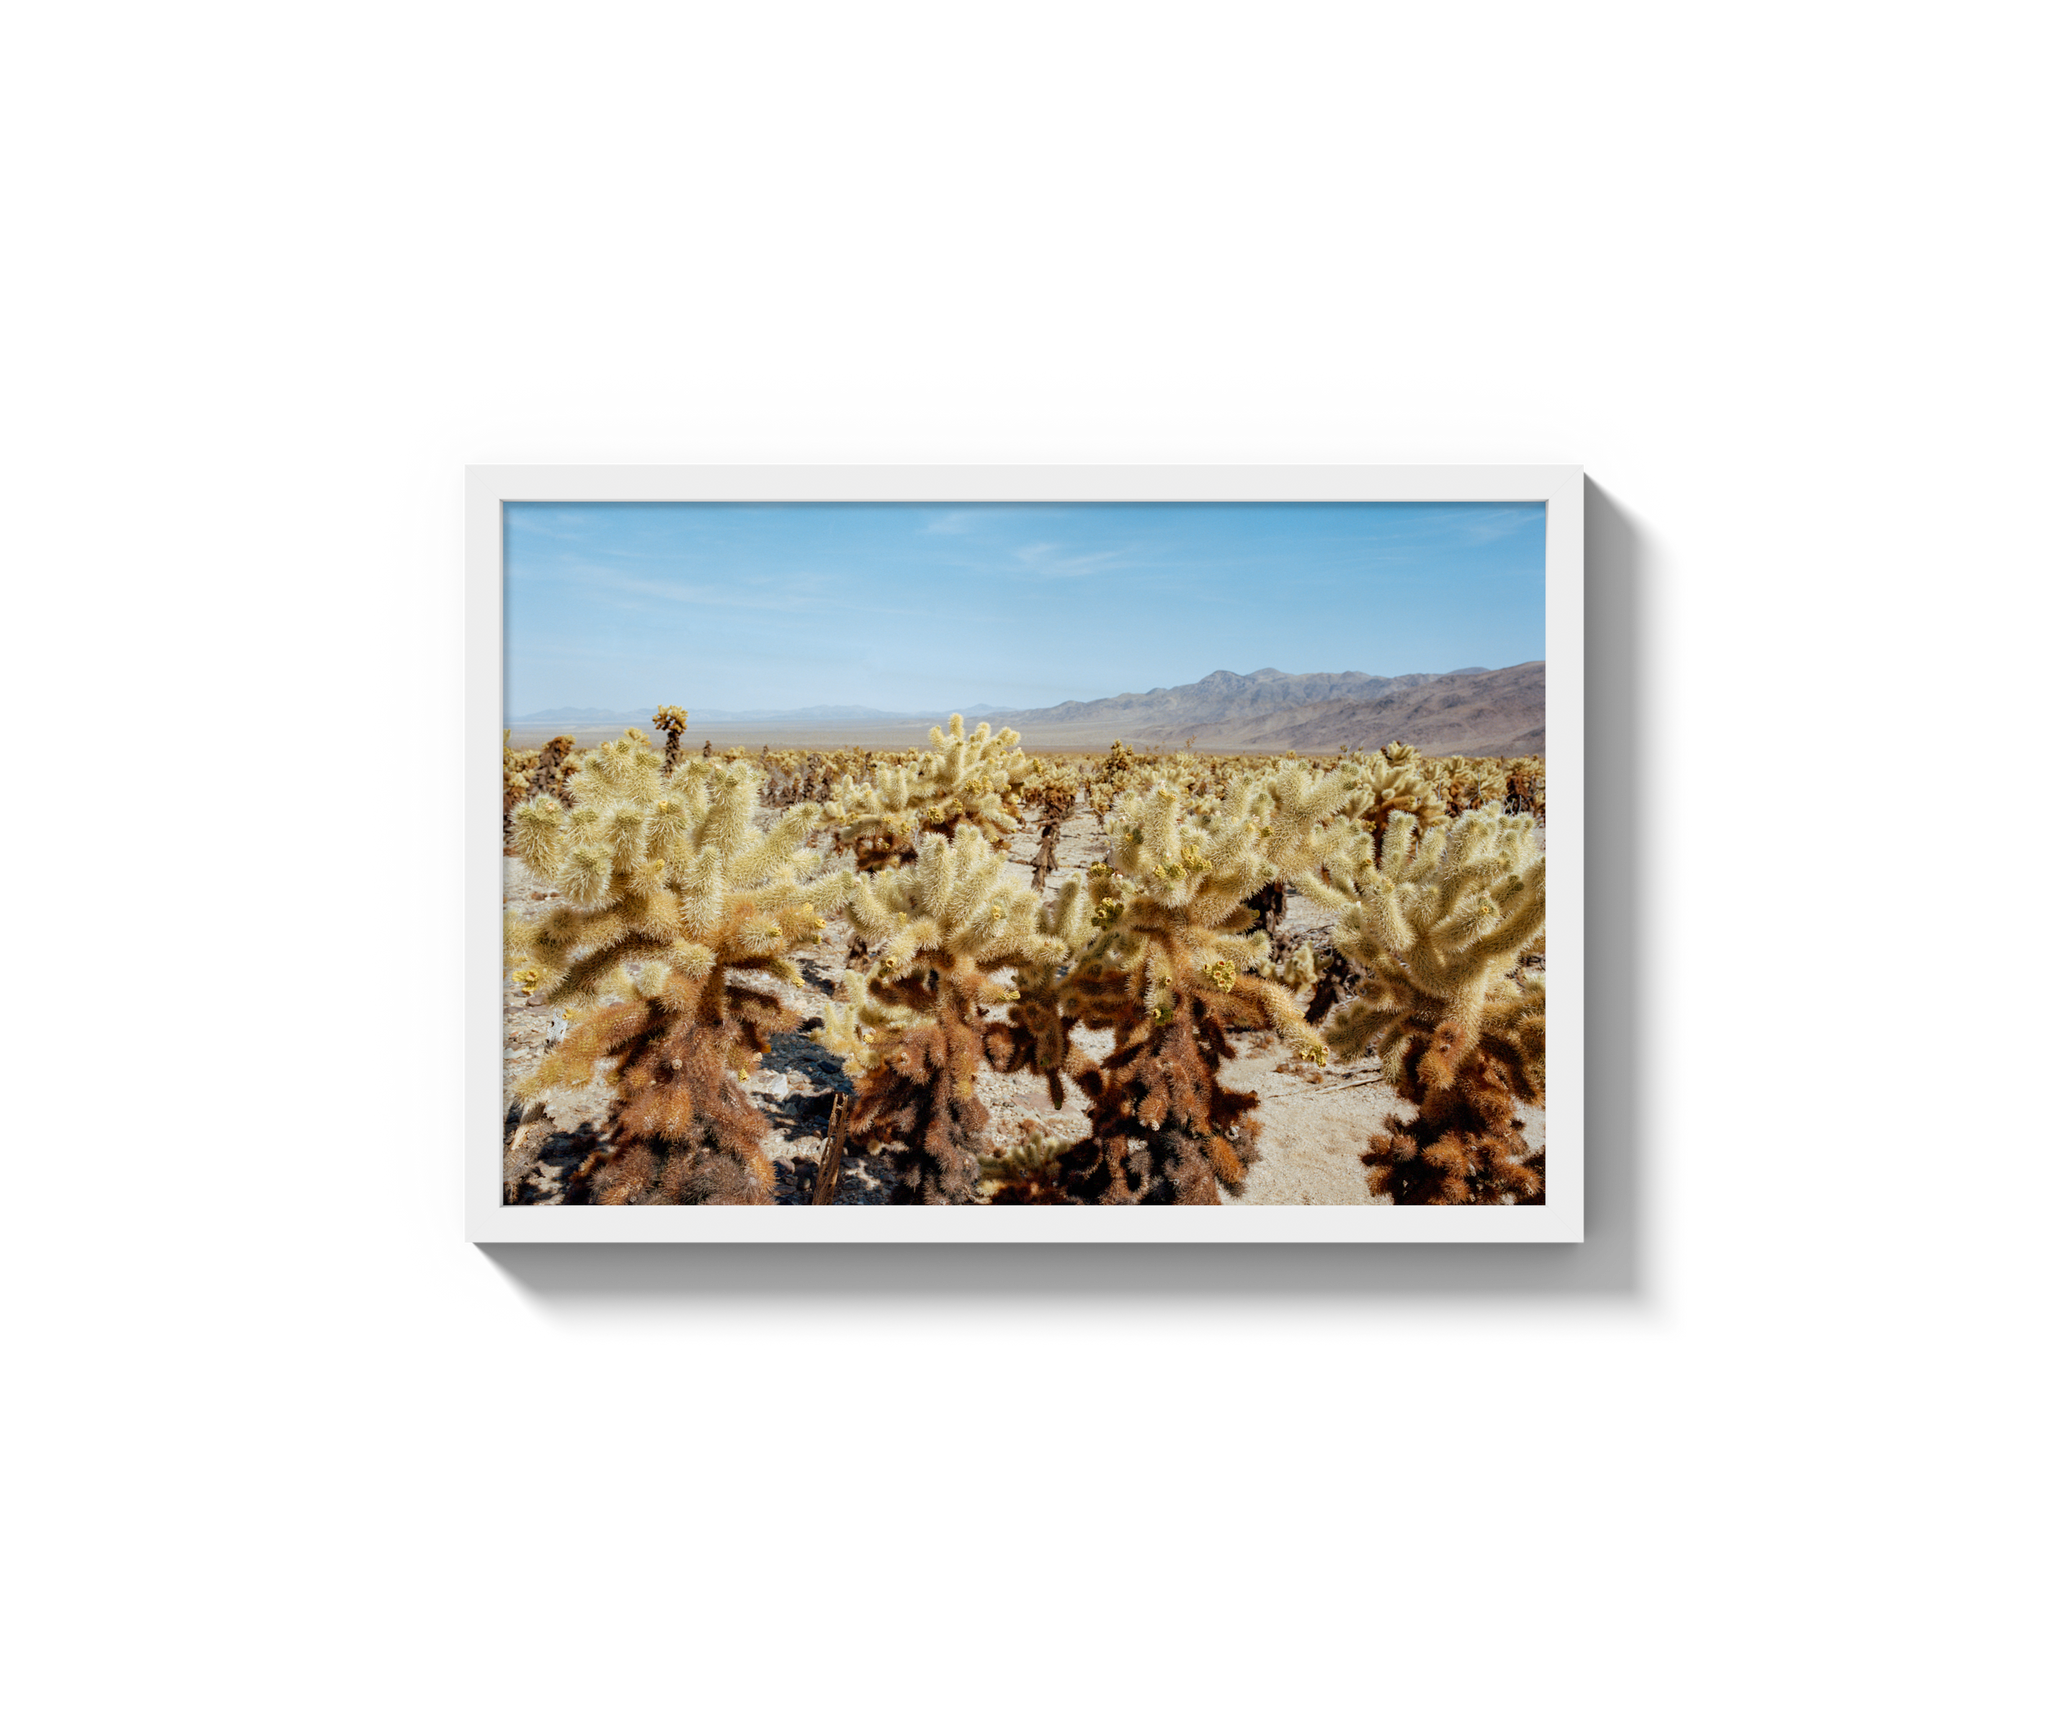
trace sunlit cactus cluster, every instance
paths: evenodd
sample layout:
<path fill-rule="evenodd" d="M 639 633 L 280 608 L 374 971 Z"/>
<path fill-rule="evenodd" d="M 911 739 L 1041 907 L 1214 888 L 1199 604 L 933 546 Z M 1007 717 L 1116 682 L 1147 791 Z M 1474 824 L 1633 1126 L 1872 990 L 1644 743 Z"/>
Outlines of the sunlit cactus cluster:
<path fill-rule="evenodd" d="M 538 749 L 515 749 L 509 743 L 509 730 L 504 748 L 503 785 L 504 837 L 510 854 L 514 809 L 536 795 L 553 794 L 566 803 L 572 803 L 567 780 L 580 766 L 574 754 L 573 736 L 557 736 Z"/>
<path fill-rule="evenodd" d="M 1092 1203 L 1217 1202 L 1222 1191 L 1237 1191 L 1256 1156 L 1256 1095 L 1223 1086 L 1219 1066 L 1237 1054 L 1227 1034 L 1233 1029 L 1269 1028 L 1319 1060 L 1322 1048 L 1288 988 L 1258 971 L 1270 955 L 1264 936 L 1246 936 L 1256 917 L 1244 902 L 1259 889 L 1301 867 L 1315 827 L 1295 799 L 1244 778 L 1219 812 L 1189 815 L 1171 786 L 1128 795 L 1115 806 L 1110 860 L 1091 869 L 1087 886 L 1097 935 L 1076 957 L 1064 983 L 1063 1007 L 1080 1025 L 1111 1030 L 1115 1046 L 1100 1068 L 1081 1075 L 1095 1125 L 1076 1153 L 1069 1187 L 1077 1198 Z"/>
<path fill-rule="evenodd" d="M 850 785 L 825 808 L 836 827 L 837 845 L 854 853 L 859 870 L 897 866 L 915 852 L 919 837 L 930 832 L 949 836 L 965 825 L 992 836 L 1005 836 L 1019 827 L 1016 794 L 1031 769 L 1012 729 L 993 734 L 985 722 L 969 734 L 956 713 L 947 730 L 931 729 L 931 749 L 899 763 L 877 762 L 872 780 Z"/>
<path fill-rule="evenodd" d="M 681 753 L 686 712 L 664 704 L 654 715 L 663 750 L 638 731 L 577 754 L 568 738 L 505 759 L 508 847 L 556 900 L 529 922 L 507 915 L 508 971 L 530 1004 L 557 1011 L 565 1027 L 520 1095 L 601 1084 L 610 1104 L 598 1144 L 574 1169 L 569 1197 L 609 1203 L 767 1203 L 776 1196 L 769 1123 L 743 1089 L 762 1056 L 800 1024 L 797 951 L 841 930 L 854 957 L 810 1033 L 853 1081 L 847 1145 L 887 1161 L 894 1198 L 910 1203 L 1217 1203 L 1241 1195 L 1259 1158 L 1259 1097 L 1223 1078 L 1247 1037 L 1282 1048 L 1292 1068 L 1354 1064 L 1402 1100 L 1359 1164 L 1359 1197 L 1401 1203 L 1528 1203 L 1543 1199 L 1543 1155 L 1525 1146 L 1520 1113 L 1544 1101 L 1542 759 L 1424 758 L 1406 745 L 1335 757 L 1237 757 L 1182 750 L 1030 758 L 1015 733 L 953 719 L 922 749 Z M 1029 1075 L 1086 1128 L 997 1140 L 977 1080 L 985 1074 Z M 1085 805 L 1100 817 L 1099 862 L 1052 882 L 1061 824 Z M 1336 914 L 1314 944 L 1281 923 L 1290 891 Z"/>
<path fill-rule="evenodd" d="M 877 953 L 869 975 L 852 974 L 843 992 L 844 1008 L 828 1005 L 819 1040 L 848 1057 L 860 1070 L 849 1138 L 873 1150 L 886 1142 L 897 1146 L 900 1185 L 920 1203 L 962 1203 L 972 1196 L 989 1115 L 975 1092 L 975 1073 L 988 1059 L 989 1009 L 1020 1000 L 1005 971 L 1058 959 L 1065 947 L 1038 928 L 1039 900 L 1021 883 L 1003 876 L 1003 861 L 976 828 L 964 825 L 951 837 L 935 832 L 922 837 L 914 865 L 859 877 L 846 901 L 847 917 Z"/>
<path fill-rule="evenodd" d="M 737 1086 L 776 1033 L 794 1029 L 799 1019 L 771 990 L 743 981 L 755 975 L 800 982 L 791 952 L 817 940 L 851 883 L 843 873 L 815 876 L 822 858 L 805 844 L 819 817 L 814 808 L 793 808 L 764 830 L 754 826 L 760 777 L 746 765 L 722 767 L 695 760 L 665 779 L 662 758 L 632 733 L 587 755 L 575 808 L 543 796 L 517 808 L 514 847 L 529 869 L 560 892 L 564 902 L 531 924 L 508 919 L 507 953 L 526 962 L 543 1005 L 584 1010 L 529 1082 L 529 1093 L 587 1083 L 607 1061 L 614 1088 L 610 1146 L 581 1171 L 596 1202 L 767 1203 L 774 1177 L 761 1147 L 769 1126 Z"/>
<path fill-rule="evenodd" d="M 1322 878 L 1304 879 L 1305 893 L 1343 910 L 1332 943 L 1365 977 L 1357 996 L 1330 1016 L 1325 1033 L 1333 1054 L 1346 1061 L 1375 1053 L 1397 1093 L 1421 1111 L 1375 1139 L 1365 1158 L 1371 1191 L 1417 1203 L 1530 1202 L 1542 1197 L 1541 1164 L 1521 1146 L 1514 1106 L 1544 1102 L 1545 990 L 1543 974 L 1526 967 L 1543 952 L 1545 918 L 1544 859 L 1532 816 L 1488 809 L 1465 814 L 1429 831 L 1407 812 L 1394 813 L 1372 853 L 1365 831 L 1326 861 Z"/>

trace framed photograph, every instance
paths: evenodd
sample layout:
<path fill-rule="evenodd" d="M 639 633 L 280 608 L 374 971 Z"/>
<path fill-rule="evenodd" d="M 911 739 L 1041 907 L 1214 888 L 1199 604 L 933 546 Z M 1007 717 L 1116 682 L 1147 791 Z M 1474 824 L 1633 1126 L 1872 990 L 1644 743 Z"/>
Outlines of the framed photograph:
<path fill-rule="evenodd" d="M 466 1232 L 486 1242 L 944 1241 L 1577 1242 L 1583 1215 L 1583 482 L 1579 468 L 512 468 L 468 472 Z"/>

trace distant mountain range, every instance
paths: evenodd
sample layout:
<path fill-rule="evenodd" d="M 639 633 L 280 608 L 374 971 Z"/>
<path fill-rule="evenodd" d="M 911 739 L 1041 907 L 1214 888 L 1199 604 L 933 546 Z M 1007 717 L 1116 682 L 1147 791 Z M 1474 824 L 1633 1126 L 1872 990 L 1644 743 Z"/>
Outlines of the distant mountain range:
<path fill-rule="evenodd" d="M 1543 752 L 1545 735 L 1545 663 L 1538 661 L 1499 670 L 1474 669 L 1384 677 L 1354 672 L 1289 675 L 1268 667 L 1246 676 L 1220 670 L 1191 685 L 1026 711 L 997 711 L 992 717 L 1025 733 L 1026 744 L 1083 747 L 1119 738 L 1134 744 L 1181 746 L 1191 735 L 1203 750 L 1332 751 L 1340 747 L 1376 747 L 1397 739 L 1428 752 L 1473 755 L 1519 755 Z"/>
<path fill-rule="evenodd" d="M 1028 716 L 1035 724 L 1116 722 L 1134 719 L 1150 723 L 1203 722 L 1238 722 L 1287 707 L 1314 702 L 1376 698 L 1453 677 L 1486 674 L 1485 668 L 1453 671 L 1450 675 L 1424 674 L 1384 677 L 1359 672 L 1290 674 L 1267 667 L 1245 676 L 1220 669 L 1194 684 L 1081 702 L 1069 701 L 1054 707 L 1007 713 Z"/>
<path fill-rule="evenodd" d="M 1244 676 L 1222 669 L 1193 684 L 1029 710 L 1004 710 L 983 703 L 958 712 L 968 719 L 1019 729 L 1027 749 L 1097 749 L 1119 738 L 1136 745 L 1180 748 L 1191 736 L 1202 750 L 1332 752 L 1340 747 L 1371 748 L 1398 739 L 1428 753 L 1511 756 L 1545 751 L 1545 663 L 1537 661 L 1498 670 L 1479 668 L 1381 677 L 1360 672 L 1289 674 L 1268 667 Z M 788 732 L 814 726 L 820 743 L 833 738 L 829 730 L 943 722 L 952 712 L 890 712 L 862 706 L 831 705 L 789 710 L 690 710 L 691 730 L 739 726 L 780 729 L 777 744 L 802 743 Z M 514 717 L 513 726 L 526 731 L 549 728 L 583 735 L 653 722 L 654 707 L 622 711 L 562 706 Z M 915 736 L 890 743 L 918 744 Z"/>

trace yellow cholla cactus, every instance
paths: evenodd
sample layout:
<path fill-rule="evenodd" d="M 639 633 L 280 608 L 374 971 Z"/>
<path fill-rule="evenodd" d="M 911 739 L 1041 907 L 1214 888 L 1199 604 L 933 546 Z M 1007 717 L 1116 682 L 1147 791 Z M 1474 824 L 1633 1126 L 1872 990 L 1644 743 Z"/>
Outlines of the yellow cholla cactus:
<path fill-rule="evenodd" d="M 1408 815 L 1425 828 L 1442 821 L 1446 808 L 1429 783 L 1422 761 L 1412 747 L 1392 742 L 1359 765 L 1347 766 L 1347 778 L 1355 784 L 1345 810 L 1372 834 L 1376 851 L 1390 819 L 1397 814 Z"/>
<path fill-rule="evenodd" d="M 806 881 L 821 859 L 803 845 L 818 816 L 816 807 L 793 807 L 764 832 L 753 827 L 761 780 L 750 767 L 702 764 L 664 781 L 661 759 L 643 739 L 626 736 L 588 755 L 573 811 L 545 796 L 517 808 L 514 847 L 532 871 L 561 892 L 566 902 L 531 925 L 508 923 L 508 953 L 539 972 L 544 1004 L 597 1003 L 545 1059 L 521 1095 L 586 1083 L 604 1060 L 616 1060 L 610 1148 L 585 1169 L 594 1197 L 609 1202 L 765 1202 L 773 1177 L 758 1147 L 767 1125 L 726 1075 L 748 1071 L 774 1031 L 791 1030 L 797 1018 L 769 992 L 738 981 L 755 972 L 801 983 L 790 951 L 817 939 L 852 882 L 845 872 Z"/>
<path fill-rule="evenodd" d="M 1390 818 L 1376 858 L 1366 831 L 1325 868 L 1332 881 L 1307 880 L 1304 892 L 1342 911 L 1332 946 L 1366 974 L 1357 998 L 1334 1012 L 1325 1028 L 1333 1053 L 1346 1060 L 1377 1050 L 1390 1085 L 1422 1112 L 1376 1139 L 1366 1158 L 1370 1188 L 1402 1202 L 1523 1202 L 1542 1197 L 1541 1168 L 1520 1147 L 1514 1103 L 1542 1103 L 1544 1090 L 1544 984 L 1541 974 L 1517 969 L 1542 951 L 1545 921 L 1545 863 L 1533 818 L 1485 810 L 1425 832 L 1414 817 L 1398 812 Z"/>
<path fill-rule="evenodd" d="M 950 836 L 963 827 L 972 827 L 989 836 L 1006 835 L 1020 827 L 1014 795 L 1031 768 L 1012 729 L 992 734 L 986 722 L 967 734 L 962 717 L 955 713 L 947 730 L 930 730 L 931 749 L 896 765 L 877 762 L 872 782 L 849 785 L 825 807 L 828 819 L 836 826 L 835 841 L 840 850 L 853 850 L 859 870 L 869 871 L 901 864 L 915 850 L 919 837 L 930 832 Z"/>
<path fill-rule="evenodd" d="M 1093 1133 L 1072 1155 L 1074 1196 L 1088 1202 L 1217 1202 L 1221 1190 L 1238 1188 L 1254 1156 L 1256 1094 L 1233 1092 L 1217 1082 L 1220 1063 L 1234 1056 L 1226 1030 L 1254 1025 L 1274 1030 L 1306 1052 L 1321 1043 L 1286 988 L 1255 972 L 1270 954 L 1265 940 L 1244 936 L 1256 920 L 1246 898 L 1306 864 L 1326 841 L 1304 774 L 1258 797 L 1248 777 L 1233 786 L 1220 812 L 1190 816 L 1171 787 L 1118 801 L 1108 863 L 1090 870 L 1093 939 L 1077 955 L 1061 989 L 1067 1013 L 1082 1025 L 1111 1027 L 1117 1047 L 1101 1070 L 1082 1078 L 1093 1104 Z"/>
<path fill-rule="evenodd" d="M 1446 1020 L 1474 1037 L 1493 1023 L 1523 1012 L 1522 988 L 1509 977 L 1526 952 L 1540 951 L 1545 923 L 1544 862 L 1532 818 L 1473 811 L 1426 833 L 1408 813 L 1393 814 L 1377 861 L 1362 830 L 1348 850 L 1325 863 L 1330 883 L 1308 878 L 1301 886 L 1306 894 L 1343 912 L 1332 934 L 1332 946 L 1373 976 L 1361 998 L 1332 1017 L 1331 1043 L 1346 1059 L 1374 1050 L 1396 1059 L 1412 1037 L 1427 1037 Z"/>
<path fill-rule="evenodd" d="M 1063 1158 L 1069 1146 L 1038 1123 L 1028 1122 L 1023 1137 L 1004 1150 L 982 1156 L 979 1161 L 980 1179 L 976 1190 L 979 1198 L 991 1204 L 1038 1204 L 1065 1203 L 1061 1189 Z"/>
<path fill-rule="evenodd" d="M 816 1037 L 851 1060 L 858 1074 L 848 1138 L 875 1148 L 886 1142 L 898 1148 L 899 1196 L 925 1203 L 961 1203 L 972 1198 L 977 1176 L 977 1147 L 990 1118 L 974 1091 L 975 1070 L 989 1057 L 984 1008 L 1021 1001 L 1021 991 L 1004 970 L 1048 962 L 1064 954 L 1065 944 L 1039 930 L 1040 903 L 1025 885 L 1004 875 L 1002 856 L 970 825 L 951 836 L 927 835 L 916 848 L 916 864 L 858 878 L 846 903 L 847 917 L 877 954 L 870 975 L 851 974 Z"/>
<path fill-rule="evenodd" d="M 910 1007 L 889 1002 L 871 992 L 868 974 L 857 970 L 848 970 L 831 999 L 822 1006 L 822 1026 L 812 1031 L 812 1038 L 842 1059 L 849 1074 L 857 1078 L 883 1065 L 900 1035 L 920 1024 L 922 1016 Z M 880 1150 L 880 1140 L 867 1141 L 870 1151 Z"/>

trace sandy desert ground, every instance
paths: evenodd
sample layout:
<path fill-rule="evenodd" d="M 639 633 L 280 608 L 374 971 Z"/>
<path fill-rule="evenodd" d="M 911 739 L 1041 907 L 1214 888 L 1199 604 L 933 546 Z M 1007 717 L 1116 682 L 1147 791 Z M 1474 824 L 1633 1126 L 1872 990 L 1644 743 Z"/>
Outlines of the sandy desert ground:
<path fill-rule="evenodd" d="M 1260 1153 L 1240 1196 L 1225 1203 L 1311 1205 L 1370 1203 L 1359 1154 L 1389 1113 L 1402 1107 L 1380 1078 L 1376 1059 L 1319 1071 L 1296 1063 L 1269 1033 L 1236 1036 L 1237 1057 L 1221 1071 L 1226 1086 L 1259 1093 Z M 609 1098 L 601 1080 L 577 1092 L 550 1094 L 543 1113 L 518 1114 L 511 1105 L 511 1088 L 538 1064 L 559 1018 L 528 1000 L 507 975 L 504 981 L 507 1193 L 518 1203 L 559 1203 L 568 1176 L 594 1145 Z M 772 1124 L 778 1203 L 809 1203 L 834 1095 L 852 1090 L 837 1058 L 800 1031 L 779 1036 L 746 1089 Z M 990 1147 L 1011 1144 L 1034 1123 L 1055 1137 L 1080 1138 L 1088 1129 L 1084 1097 L 1071 1091 L 1064 1110 L 1054 1111 L 1042 1078 L 983 1070 L 977 1075 L 979 1096 L 991 1112 Z M 804 1018 L 816 1016 L 846 969 L 848 928 L 842 921 L 799 960 L 807 983 L 801 988 L 760 978 Z M 1082 813 L 1066 823 L 1047 893 L 1108 851 L 1093 815 Z M 848 1153 L 835 1203 L 887 1203 L 894 1182 L 885 1157 Z M 505 903 L 523 918 L 539 917 L 553 898 L 517 858 L 504 859 Z M 1285 928 L 1314 936 L 1332 923 L 1335 914 L 1291 893 Z M 1010 872 L 1028 884 L 1038 836 L 1028 827 L 1012 837 Z M 1530 1109 L 1524 1117 L 1531 1146 L 1543 1143 L 1543 1111 Z M 1080 1033 L 1085 1048 L 1098 1058 L 1109 1049 L 1109 1033 Z M 838 856 L 827 865 L 850 865 L 850 857 Z"/>

